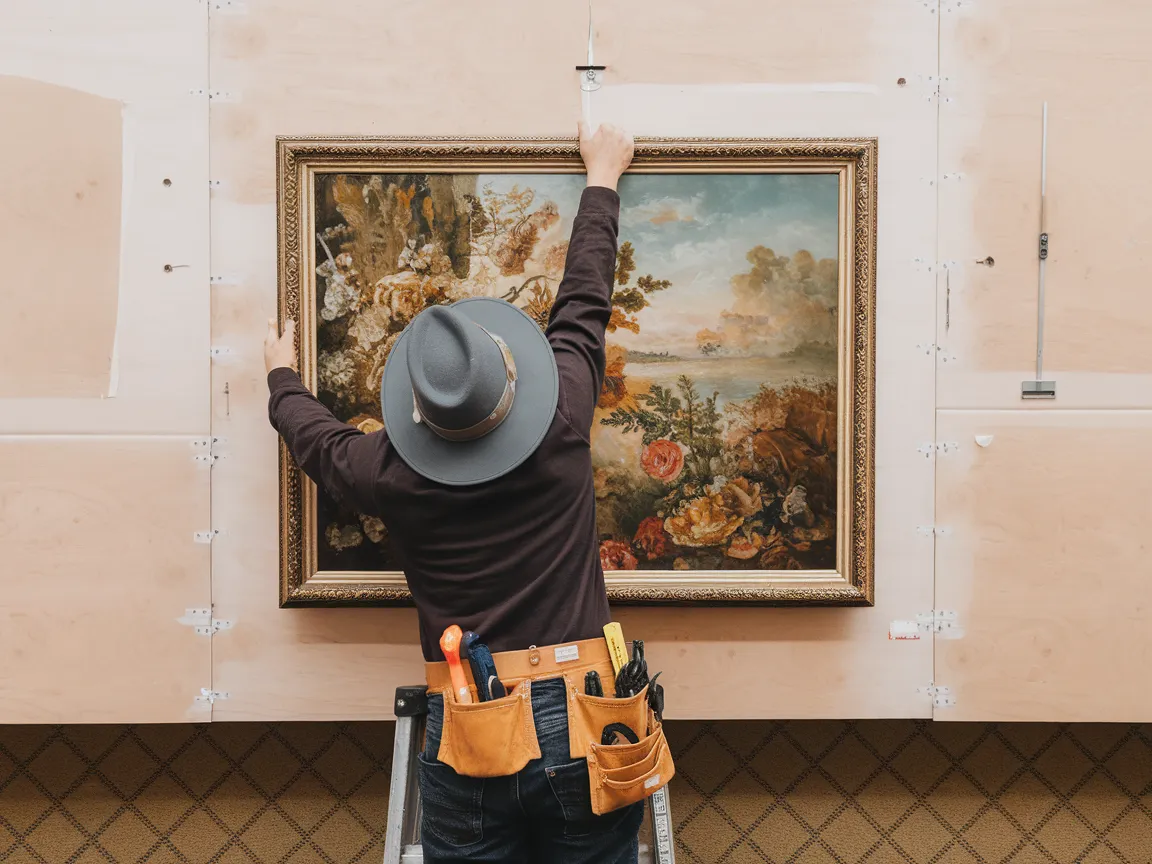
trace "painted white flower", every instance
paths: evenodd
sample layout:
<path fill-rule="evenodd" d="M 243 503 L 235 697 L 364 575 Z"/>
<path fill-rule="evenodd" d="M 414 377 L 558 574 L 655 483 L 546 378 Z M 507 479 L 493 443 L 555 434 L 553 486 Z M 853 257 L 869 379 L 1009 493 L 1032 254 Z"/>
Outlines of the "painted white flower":
<path fill-rule="evenodd" d="M 376 517 L 371 517 L 360 515 L 360 520 L 364 533 L 371 542 L 379 544 L 386 538 L 386 527 L 382 520 Z"/>
<path fill-rule="evenodd" d="M 363 542 L 364 537 L 360 530 L 354 525 L 349 525 L 341 527 L 333 523 L 327 526 L 325 537 L 330 547 L 337 551 L 341 551 L 358 546 Z"/>
<path fill-rule="evenodd" d="M 357 315 L 348 330 L 348 334 L 356 340 L 358 349 L 368 352 L 378 343 L 387 337 L 392 320 L 390 309 L 380 306 L 373 305 L 365 308 Z"/>
<path fill-rule="evenodd" d="M 360 299 L 360 292 L 356 287 L 348 283 L 342 274 L 336 273 L 328 278 L 326 284 L 324 305 L 320 311 L 320 317 L 326 321 L 332 321 L 347 314 L 356 308 Z"/>
<path fill-rule="evenodd" d="M 320 352 L 317 363 L 317 376 L 321 388 L 340 395 L 350 394 L 353 388 L 356 366 L 352 358 L 343 352 Z"/>

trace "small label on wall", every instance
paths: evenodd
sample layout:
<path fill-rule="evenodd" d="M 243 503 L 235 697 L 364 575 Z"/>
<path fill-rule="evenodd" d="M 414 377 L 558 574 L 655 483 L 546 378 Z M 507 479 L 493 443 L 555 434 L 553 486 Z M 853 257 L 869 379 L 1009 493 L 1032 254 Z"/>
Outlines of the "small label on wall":
<path fill-rule="evenodd" d="M 909 620 L 896 620 L 891 622 L 889 630 L 889 640 L 920 640 L 920 630 L 918 622 Z"/>
<path fill-rule="evenodd" d="M 554 648 L 555 662 L 560 663 L 574 661 L 579 659 L 579 645 L 567 645 Z"/>

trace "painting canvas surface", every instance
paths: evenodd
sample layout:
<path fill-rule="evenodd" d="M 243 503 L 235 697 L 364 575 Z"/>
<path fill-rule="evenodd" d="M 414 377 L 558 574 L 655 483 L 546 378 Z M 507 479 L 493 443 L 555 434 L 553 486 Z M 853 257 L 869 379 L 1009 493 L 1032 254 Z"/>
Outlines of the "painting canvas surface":
<path fill-rule="evenodd" d="M 607 373 L 591 435 L 602 561 L 606 570 L 832 570 L 836 562 L 839 180 L 835 174 L 709 174 L 633 174 L 622 181 L 620 242 L 607 344 Z M 382 371 L 400 331 L 425 307 L 477 295 L 501 297 L 519 305 L 544 328 L 561 281 L 568 239 L 585 180 L 579 174 L 317 174 L 315 194 L 315 280 L 318 396 L 339 418 L 369 433 L 381 430 L 379 388 Z M 394 571 L 398 568 L 382 521 L 344 510 L 318 490 L 318 568 L 323 571 Z"/>

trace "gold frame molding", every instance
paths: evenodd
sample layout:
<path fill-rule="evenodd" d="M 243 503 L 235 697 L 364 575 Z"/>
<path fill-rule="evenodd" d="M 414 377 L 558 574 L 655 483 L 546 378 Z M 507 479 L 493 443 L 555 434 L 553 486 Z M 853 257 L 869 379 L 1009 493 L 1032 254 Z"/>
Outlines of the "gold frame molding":
<path fill-rule="evenodd" d="M 609 597 L 614 603 L 870 606 L 874 601 L 874 505 L 876 197 L 878 144 L 876 139 L 766 139 L 638 138 L 631 173 L 834 173 L 840 177 L 840 283 L 839 322 L 837 570 L 816 571 L 620 571 L 606 574 Z M 281 137 L 277 139 L 279 312 L 280 323 L 291 317 L 299 323 L 298 359 L 304 382 L 315 392 L 315 294 L 311 287 L 312 244 L 301 239 L 313 236 L 315 176 L 321 173 L 582 173 L 583 167 L 575 140 L 532 138 L 360 138 Z M 410 605 L 412 600 L 402 572 L 316 571 L 315 487 L 296 466 L 282 441 L 280 445 L 280 607 Z"/>

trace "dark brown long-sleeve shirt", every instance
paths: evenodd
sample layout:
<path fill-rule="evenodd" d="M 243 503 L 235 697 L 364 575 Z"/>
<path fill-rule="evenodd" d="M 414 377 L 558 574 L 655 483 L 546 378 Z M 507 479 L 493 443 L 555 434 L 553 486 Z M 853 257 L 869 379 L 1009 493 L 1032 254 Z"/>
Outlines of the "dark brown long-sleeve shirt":
<path fill-rule="evenodd" d="M 559 370 L 559 400 L 555 418 L 542 444 L 521 466 L 497 480 L 476 486 L 450 487 L 431 482 L 408 467 L 392 447 L 385 431 L 366 435 L 335 418 L 287 367 L 270 372 L 270 420 L 306 474 L 348 507 L 383 519 L 418 609 L 422 648 L 426 660 L 443 660 L 437 641 L 452 622 L 478 633 L 494 652 L 599 637 L 610 616 L 598 550 L 589 434 L 605 371 L 604 337 L 610 314 L 618 230 L 619 198 L 613 190 L 592 186 L 584 191 L 571 235 L 565 271 L 546 332 Z"/>

